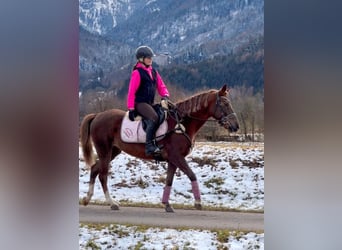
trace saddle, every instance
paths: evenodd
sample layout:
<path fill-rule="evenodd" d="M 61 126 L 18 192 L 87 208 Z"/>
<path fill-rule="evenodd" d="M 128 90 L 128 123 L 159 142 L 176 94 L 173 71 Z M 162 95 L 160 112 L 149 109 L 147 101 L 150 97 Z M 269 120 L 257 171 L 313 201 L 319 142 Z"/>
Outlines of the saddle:
<path fill-rule="evenodd" d="M 124 117 L 121 125 L 121 129 L 120 133 L 122 141 L 126 142 L 127 143 L 146 143 L 146 134 L 145 130 L 146 126 L 141 116 L 137 116 L 135 120 L 136 121 L 130 121 L 128 115 L 128 111 L 127 111 Z M 159 118 L 159 124 L 160 124 L 156 132 L 156 141 L 163 139 L 168 130 L 168 125 L 166 120 L 165 119 L 165 115 L 163 111 L 159 112 L 157 111 Z"/>

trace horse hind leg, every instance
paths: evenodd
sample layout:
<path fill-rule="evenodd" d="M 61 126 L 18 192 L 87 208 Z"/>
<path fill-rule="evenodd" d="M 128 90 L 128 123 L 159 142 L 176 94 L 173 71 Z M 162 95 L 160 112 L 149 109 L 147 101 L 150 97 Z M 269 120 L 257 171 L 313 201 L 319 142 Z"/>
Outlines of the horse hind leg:
<path fill-rule="evenodd" d="M 106 197 L 108 203 L 109 202 L 110 205 L 111 203 L 111 209 L 114 210 L 119 210 L 120 202 L 118 201 L 112 200 L 107 190 L 107 196 L 105 193 Z M 117 147 L 113 147 L 112 150 L 112 154 L 111 161 L 118 155 L 121 153 L 121 150 L 118 148 Z"/>
<path fill-rule="evenodd" d="M 109 193 L 108 186 L 107 186 L 109 167 L 110 161 L 114 159 L 117 155 L 121 153 L 121 150 L 115 147 L 112 150 L 112 152 L 110 160 L 105 160 L 104 158 L 101 162 L 101 165 L 99 175 L 99 179 L 107 202 L 110 206 L 112 210 L 119 210 L 120 203 L 112 199 Z"/>
<path fill-rule="evenodd" d="M 97 176 L 99 173 L 99 166 L 97 161 L 96 163 L 91 166 L 91 171 L 90 175 L 89 188 L 87 194 L 87 196 L 83 198 L 82 203 L 84 206 L 88 205 L 90 200 L 93 195 L 94 191 L 95 180 Z"/>

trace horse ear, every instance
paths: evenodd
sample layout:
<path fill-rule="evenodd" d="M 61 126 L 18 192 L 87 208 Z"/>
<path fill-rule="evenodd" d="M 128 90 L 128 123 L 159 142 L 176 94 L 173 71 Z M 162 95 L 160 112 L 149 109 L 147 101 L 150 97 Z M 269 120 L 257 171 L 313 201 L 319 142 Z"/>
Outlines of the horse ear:
<path fill-rule="evenodd" d="M 219 89 L 219 94 L 220 96 L 224 96 L 227 95 L 228 91 L 229 93 L 229 87 L 228 89 L 226 83 L 225 86 L 224 84 L 220 90 Z"/>

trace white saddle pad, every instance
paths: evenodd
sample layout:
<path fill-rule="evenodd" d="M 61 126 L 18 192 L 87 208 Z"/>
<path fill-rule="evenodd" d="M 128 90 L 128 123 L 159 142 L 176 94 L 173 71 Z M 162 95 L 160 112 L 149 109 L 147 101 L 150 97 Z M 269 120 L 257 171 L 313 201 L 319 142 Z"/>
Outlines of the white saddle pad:
<path fill-rule="evenodd" d="M 130 121 L 128 117 L 128 113 L 127 111 L 123 119 L 121 127 L 121 133 L 120 131 L 122 141 L 129 143 L 145 143 L 146 141 L 146 132 L 143 130 L 142 125 L 142 120 L 140 119 L 136 121 Z M 156 132 L 156 133 L 157 141 L 162 139 L 164 134 L 167 132 L 168 126 L 166 121 L 164 121 L 159 127 Z"/>

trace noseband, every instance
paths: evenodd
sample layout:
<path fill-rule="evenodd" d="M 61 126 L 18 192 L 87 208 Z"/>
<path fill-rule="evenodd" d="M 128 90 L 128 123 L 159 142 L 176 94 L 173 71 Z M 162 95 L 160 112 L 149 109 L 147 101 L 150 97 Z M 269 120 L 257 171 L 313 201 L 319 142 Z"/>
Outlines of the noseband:
<path fill-rule="evenodd" d="M 227 125 L 231 126 L 231 124 L 229 120 L 232 116 L 236 117 L 236 113 L 235 112 L 229 113 L 231 114 L 224 115 L 225 113 L 222 107 L 219 102 L 220 98 L 217 92 L 216 96 L 217 96 L 216 100 L 216 104 L 214 114 L 215 114 L 218 107 L 219 107 L 221 114 L 222 112 L 222 116 L 218 121 L 219 125 L 224 126 L 225 124 L 229 124 Z"/>

